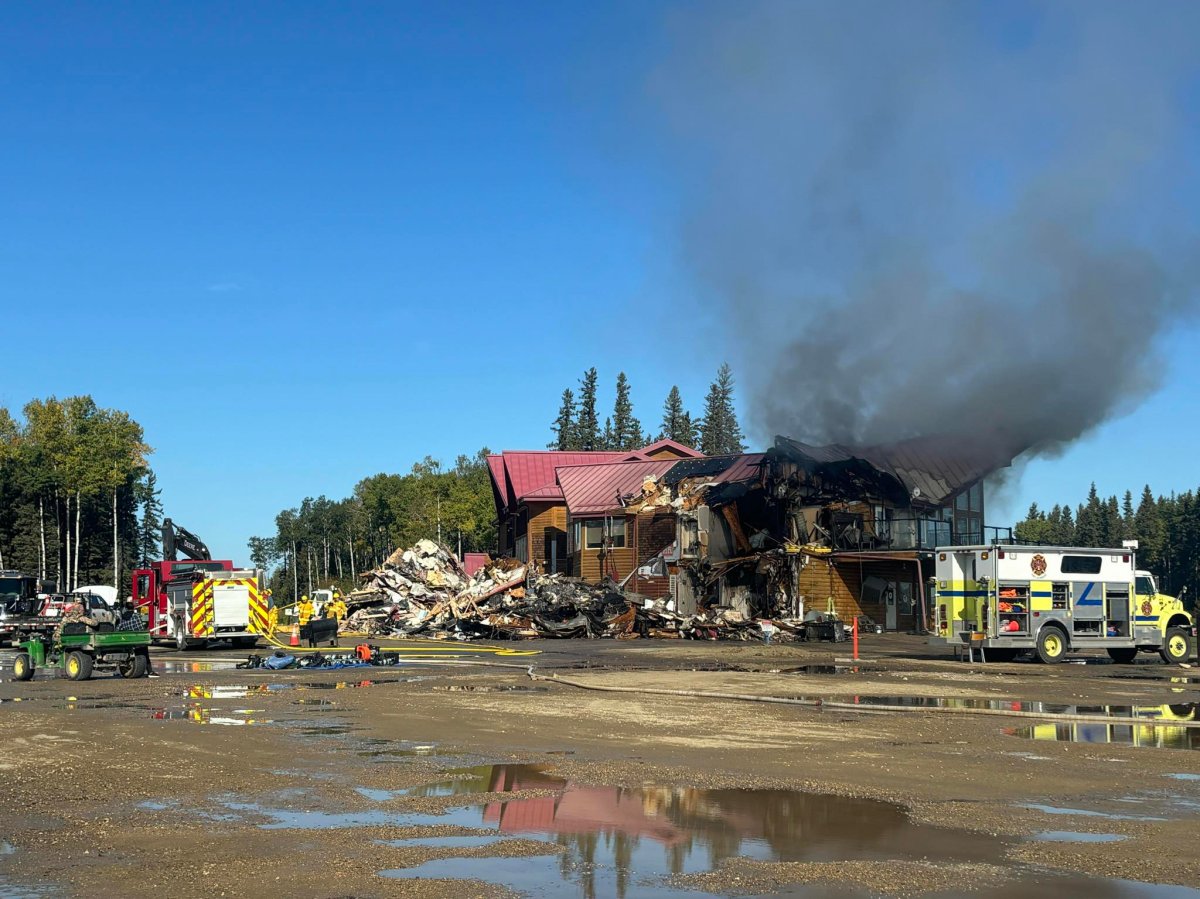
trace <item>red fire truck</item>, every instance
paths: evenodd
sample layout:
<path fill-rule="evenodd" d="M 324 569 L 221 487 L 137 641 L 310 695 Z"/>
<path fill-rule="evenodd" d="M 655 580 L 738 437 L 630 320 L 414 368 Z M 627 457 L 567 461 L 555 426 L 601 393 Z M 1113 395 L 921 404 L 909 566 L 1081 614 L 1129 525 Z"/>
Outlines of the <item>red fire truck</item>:
<path fill-rule="evenodd" d="M 253 647 L 259 633 L 265 632 L 266 612 L 260 572 L 236 570 L 230 560 L 211 560 L 207 547 L 196 536 L 165 519 L 163 525 L 164 560 L 132 572 L 132 596 L 134 604 L 147 618 L 147 627 L 153 640 L 174 642 L 179 649 L 205 646 L 211 639 L 231 639 L 236 646 Z M 181 551 L 187 558 L 183 560 L 175 558 Z"/>

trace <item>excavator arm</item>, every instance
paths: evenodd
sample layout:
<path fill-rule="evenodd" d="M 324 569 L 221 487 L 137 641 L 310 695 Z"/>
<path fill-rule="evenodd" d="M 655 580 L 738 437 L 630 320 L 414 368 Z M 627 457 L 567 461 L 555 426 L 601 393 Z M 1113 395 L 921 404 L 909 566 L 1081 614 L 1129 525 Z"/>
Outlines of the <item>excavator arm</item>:
<path fill-rule="evenodd" d="M 163 559 L 167 561 L 176 561 L 181 553 L 185 559 L 196 560 L 210 560 L 211 556 L 208 547 L 195 535 L 183 528 L 175 525 L 170 518 L 165 518 L 162 524 Z"/>

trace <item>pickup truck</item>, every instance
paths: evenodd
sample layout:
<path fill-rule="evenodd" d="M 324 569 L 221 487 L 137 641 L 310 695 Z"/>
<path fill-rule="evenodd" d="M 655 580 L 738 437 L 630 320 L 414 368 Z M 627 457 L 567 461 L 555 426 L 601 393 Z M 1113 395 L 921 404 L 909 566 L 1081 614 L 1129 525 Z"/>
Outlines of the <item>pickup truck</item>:
<path fill-rule="evenodd" d="M 29 634 L 47 633 L 57 625 L 59 619 L 72 603 L 81 602 L 89 616 L 99 624 L 115 627 L 118 619 L 117 610 L 111 607 L 98 594 L 54 594 L 20 598 L 12 598 L 0 601 L 0 643 L 13 641 L 20 642 Z"/>

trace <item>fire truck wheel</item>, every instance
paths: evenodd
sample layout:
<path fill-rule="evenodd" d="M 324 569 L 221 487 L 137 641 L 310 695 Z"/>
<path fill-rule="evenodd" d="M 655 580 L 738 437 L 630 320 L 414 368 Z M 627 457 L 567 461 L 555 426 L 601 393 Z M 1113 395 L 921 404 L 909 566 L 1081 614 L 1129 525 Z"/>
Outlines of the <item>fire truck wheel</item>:
<path fill-rule="evenodd" d="M 32 679 L 34 675 L 34 668 L 31 657 L 28 653 L 18 653 L 13 662 L 13 676 L 16 681 L 28 681 Z"/>
<path fill-rule="evenodd" d="M 1172 627 L 1167 630 L 1160 654 L 1166 663 L 1179 663 L 1187 661 L 1191 650 L 1189 634 L 1184 628 Z"/>
<path fill-rule="evenodd" d="M 79 651 L 72 651 L 66 658 L 66 673 L 71 680 L 81 681 L 90 679 L 92 673 L 93 659 L 89 654 Z"/>
<path fill-rule="evenodd" d="M 1054 626 L 1045 626 L 1039 633 L 1037 640 L 1037 656 L 1044 663 L 1056 663 L 1063 659 L 1067 650 L 1067 638 L 1062 630 Z"/>
<path fill-rule="evenodd" d="M 175 626 L 175 639 L 177 651 L 185 651 L 188 647 L 188 642 L 182 620 L 177 620 Z"/>
<path fill-rule="evenodd" d="M 1138 653 L 1138 649 L 1131 647 L 1129 648 L 1111 648 L 1106 651 L 1112 660 L 1118 664 L 1130 664 L 1134 662 Z"/>

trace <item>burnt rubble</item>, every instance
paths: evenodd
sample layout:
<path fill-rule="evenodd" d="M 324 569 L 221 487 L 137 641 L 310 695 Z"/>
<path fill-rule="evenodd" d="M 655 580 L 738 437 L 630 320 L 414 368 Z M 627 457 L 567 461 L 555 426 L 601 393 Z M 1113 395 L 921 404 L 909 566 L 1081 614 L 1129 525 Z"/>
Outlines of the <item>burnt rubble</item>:
<path fill-rule="evenodd" d="M 805 628 L 801 622 L 775 620 L 765 624 L 728 607 L 713 606 L 695 615 L 680 615 L 671 600 L 655 599 L 624 590 L 610 580 L 594 585 L 558 574 L 539 574 L 512 560 L 492 561 L 470 577 L 452 553 L 431 540 L 421 540 L 413 547 L 395 552 L 382 566 L 363 575 L 363 585 L 345 597 L 351 613 L 343 624 L 344 632 L 396 637 L 415 636 L 440 639 L 637 638 L 762 640 L 767 632 L 777 640 L 798 639 Z"/>

